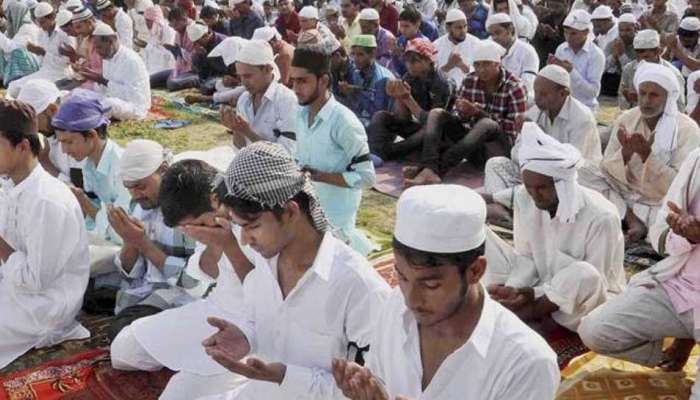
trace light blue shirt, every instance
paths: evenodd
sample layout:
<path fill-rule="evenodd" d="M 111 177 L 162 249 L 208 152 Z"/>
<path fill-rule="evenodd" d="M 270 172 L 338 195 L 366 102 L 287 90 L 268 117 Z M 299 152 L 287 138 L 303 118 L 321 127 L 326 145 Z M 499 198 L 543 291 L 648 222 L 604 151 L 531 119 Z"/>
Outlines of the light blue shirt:
<path fill-rule="evenodd" d="M 595 111 L 598 106 L 597 98 L 601 89 L 601 81 L 605 66 L 606 60 L 603 51 L 589 38 L 580 51 L 576 53 L 570 48 L 567 42 L 562 43 L 557 49 L 555 55 L 558 59 L 572 62 L 573 68 L 570 73 L 571 83 L 571 95 L 578 100 Z"/>
<path fill-rule="evenodd" d="M 127 190 L 123 185 L 121 178 L 119 174 L 120 168 L 120 161 L 123 149 L 112 140 L 108 140 L 97 167 L 93 162 L 88 159 L 83 169 L 83 174 L 85 187 L 97 195 L 99 210 L 95 218 L 94 226 L 91 230 L 101 238 L 119 245 L 123 242 L 120 237 L 111 229 L 107 217 L 107 205 L 112 205 L 121 207 L 128 212 L 131 198 Z"/>
<path fill-rule="evenodd" d="M 357 211 L 361 202 L 362 189 L 371 187 L 375 181 L 375 172 L 372 162 L 368 159 L 369 151 L 366 133 L 361 123 L 352 111 L 331 97 L 315 117 L 313 123 L 309 127 L 309 106 L 301 107 L 297 115 L 297 162 L 302 167 L 307 167 L 329 173 L 341 173 L 349 188 L 345 188 L 318 182 L 313 183 L 321 205 L 332 225 L 339 229 L 351 242 L 352 247 L 363 255 L 368 254 L 372 246 L 366 237 L 355 228 Z M 363 157 L 362 162 L 356 159 Z"/>

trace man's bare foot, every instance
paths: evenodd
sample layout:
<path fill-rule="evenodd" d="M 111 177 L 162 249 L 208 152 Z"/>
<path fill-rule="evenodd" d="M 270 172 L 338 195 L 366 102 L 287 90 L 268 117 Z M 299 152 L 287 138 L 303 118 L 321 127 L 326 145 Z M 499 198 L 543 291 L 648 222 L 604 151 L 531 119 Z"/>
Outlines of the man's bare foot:
<path fill-rule="evenodd" d="M 634 243 L 645 239 L 648 233 L 648 229 L 646 225 L 635 215 L 629 210 L 624 218 L 628 228 L 625 234 L 625 239 L 626 243 Z"/>
<path fill-rule="evenodd" d="M 658 367 L 667 372 L 672 372 L 681 371 L 684 367 L 688 360 L 691 352 L 695 344 L 695 339 L 680 339 L 676 338 L 673 342 L 671 346 L 664 351 L 664 358 Z"/>
<path fill-rule="evenodd" d="M 404 186 L 407 187 L 420 185 L 424 185 L 437 184 L 442 183 L 442 180 L 438 174 L 437 174 L 429 168 L 425 168 L 413 179 L 404 179 Z"/>
<path fill-rule="evenodd" d="M 497 203 L 492 203 L 487 205 L 487 222 L 491 224 L 510 229 L 512 229 L 513 225 L 513 220 L 511 211 L 502 205 Z"/>
<path fill-rule="evenodd" d="M 413 179 L 421 172 L 423 168 L 419 166 L 407 166 L 402 169 L 403 178 L 408 179 Z"/>
<path fill-rule="evenodd" d="M 184 99 L 187 104 L 191 104 L 204 103 L 209 101 L 211 99 L 207 96 L 197 94 L 193 94 L 191 95 L 186 95 Z"/>

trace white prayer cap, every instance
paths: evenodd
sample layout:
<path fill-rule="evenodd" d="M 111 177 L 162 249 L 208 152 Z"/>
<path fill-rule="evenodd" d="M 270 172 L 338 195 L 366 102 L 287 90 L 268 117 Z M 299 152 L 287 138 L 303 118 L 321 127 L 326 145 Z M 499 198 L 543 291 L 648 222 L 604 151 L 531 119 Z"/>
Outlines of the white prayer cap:
<path fill-rule="evenodd" d="M 47 109 L 49 105 L 56 102 L 56 100 L 60 98 L 62 94 L 53 82 L 42 79 L 32 79 L 21 85 L 19 96 L 17 96 L 17 100 L 31 105 L 34 109 L 36 114 L 39 115 Z"/>
<path fill-rule="evenodd" d="M 652 82 L 662 87 L 667 93 L 665 108 L 662 115 L 656 126 L 656 132 L 652 146 L 652 151 L 665 162 L 670 160 L 671 155 L 677 146 L 678 126 L 679 111 L 677 105 L 677 101 L 681 94 L 682 87 L 679 86 L 677 78 L 671 69 L 663 64 L 659 64 L 646 62 L 641 62 L 638 65 L 634 78 L 634 87 L 639 94 L 639 86 L 645 82 Z"/>
<path fill-rule="evenodd" d="M 509 15 L 504 13 L 496 13 L 488 16 L 488 17 L 485 24 L 487 29 L 491 26 L 497 24 L 512 24 L 513 21 Z"/>
<path fill-rule="evenodd" d="M 208 57 L 222 57 L 224 63 L 227 67 L 236 61 L 236 57 L 242 45 L 248 41 L 240 37 L 230 37 L 225 39 L 221 42 L 209 53 Z"/>
<path fill-rule="evenodd" d="M 90 9 L 86 7 L 84 7 L 84 8 L 76 10 L 73 14 L 72 18 L 72 22 L 78 22 L 82 21 L 87 20 L 94 17 L 94 16 Z"/>
<path fill-rule="evenodd" d="M 298 15 L 300 18 L 313 19 L 319 20 L 319 13 L 317 8 L 313 6 L 305 6 L 300 10 Z"/>
<path fill-rule="evenodd" d="M 459 21 L 465 21 L 467 20 L 466 16 L 462 11 L 458 9 L 452 8 L 447 12 L 445 20 L 445 23 L 449 23 Z"/>
<path fill-rule="evenodd" d="M 134 182 L 145 178 L 155 173 L 164 162 L 169 165 L 172 161 L 172 154 L 155 141 L 142 139 L 135 139 L 127 144 L 122 154 L 120 161 L 120 176 L 123 181 L 128 182 Z"/>
<path fill-rule="evenodd" d="M 659 33 L 655 30 L 651 29 L 646 29 L 638 32 L 635 36 L 633 42 L 633 46 L 635 50 L 655 49 L 660 47 L 660 37 Z"/>
<path fill-rule="evenodd" d="M 592 20 L 611 19 L 614 17 L 612 9 L 609 6 L 605 5 L 599 5 L 593 12 L 590 18 Z"/>
<path fill-rule="evenodd" d="M 591 18 L 589 14 L 584 10 L 579 9 L 571 12 L 565 19 L 563 23 L 563 26 L 579 31 L 591 30 Z"/>
<path fill-rule="evenodd" d="M 116 32 L 108 25 L 107 24 L 100 21 L 97 21 L 94 29 L 92 33 L 93 36 L 116 36 Z"/>
<path fill-rule="evenodd" d="M 258 66 L 269 65 L 271 66 L 275 64 L 274 58 L 274 54 L 271 47 L 268 42 L 257 40 L 251 40 L 242 45 L 237 54 L 235 61 L 245 64 Z"/>
<path fill-rule="evenodd" d="M 186 32 L 189 39 L 193 43 L 199 40 L 207 34 L 209 30 L 208 26 L 200 23 L 192 23 L 186 28 Z"/>
<path fill-rule="evenodd" d="M 577 148 L 568 143 L 561 143 L 551 136 L 547 134 L 534 122 L 525 122 L 520 133 L 520 147 L 518 153 L 521 171 L 527 170 L 552 177 L 559 202 L 556 214 L 556 218 L 563 223 L 570 223 L 574 221 L 576 215 L 583 205 L 583 200 L 580 188 L 577 182 L 577 171 L 583 163 L 582 155 Z"/>
<path fill-rule="evenodd" d="M 34 17 L 37 18 L 42 18 L 47 16 L 53 13 L 54 9 L 53 8 L 50 4 L 45 2 L 41 2 L 35 7 L 34 12 Z"/>
<path fill-rule="evenodd" d="M 479 43 L 478 43 L 474 51 L 473 62 L 486 61 L 490 61 L 500 63 L 502 58 L 506 53 L 505 49 L 497 43 L 491 40 L 483 40 Z"/>
<path fill-rule="evenodd" d="M 619 16 L 618 20 L 618 24 L 625 23 L 637 24 L 637 20 L 633 13 L 626 13 Z"/>
<path fill-rule="evenodd" d="M 550 64 L 542 68 L 537 75 L 567 88 L 570 88 L 570 75 L 568 71 L 562 67 L 554 64 Z"/>
<path fill-rule="evenodd" d="M 679 27 L 684 30 L 689 31 L 700 31 L 700 20 L 696 17 L 686 17 L 681 20 Z"/>
<path fill-rule="evenodd" d="M 277 29 L 269 26 L 259 28 L 255 29 L 254 34 L 253 32 L 252 40 L 260 40 L 268 42 L 275 38 L 279 40 L 281 37 Z"/>
<path fill-rule="evenodd" d="M 66 9 L 63 9 L 58 12 L 56 16 L 56 24 L 58 27 L 62 27 L 71 22 L 72 16 L 73 16 L 71 12 Z"/>
<path fill-rule="evenodd" d="M 380 19 L 379 13 L 373 8 L 364 8 L 366 9 L 362 9 L 359 15 L 359 20 L 372 21 L 379 21 Z"/>
<path fill-rule="evenodd" d="M 78 9 L 83 7 L 83 4 L 81 0 L 68 0 L 65 4 L 65 9 L 72 11 L 71 9 Z"/>
<path fill-rule="evenodd" d="M 404 191 L 398 200 L 394 236 L 398 242 L 411 248 L 422 251 L 436 253 L 459 253 L 469 251 L 479 247 L 484 243 L 486 235 L 486 205 L 481 196 L 473 190 L 461 185 L 439 184 L 412 187 Z"/>
<path fill-rule="evenodd" d="M 232 8 L 236 5 L 239 4 L 243 3 L 248 0 L 229 0 L 229 7 Z"/>

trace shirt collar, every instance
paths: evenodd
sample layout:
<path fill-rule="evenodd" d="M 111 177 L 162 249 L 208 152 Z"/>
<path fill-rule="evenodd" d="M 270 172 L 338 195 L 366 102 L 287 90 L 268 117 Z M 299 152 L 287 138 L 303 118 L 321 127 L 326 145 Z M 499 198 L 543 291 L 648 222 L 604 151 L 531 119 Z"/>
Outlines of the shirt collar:
<path fill-rule="evenodd" d="M 99 163 L 95 169 L 97 173 L 105 176 L 109 174 L 112 166 L 113 158 L 112 152 L 113 153 L 116 145 L 113 141 L 108 139 L 105 147 L 101 156 Z"/>
<path fill-rule="evenodd" d="M 314 273 L 320 278 L 327 282 L 330 278 L 331 271 L 333 266 L 333 260 L 335 253 L 336 242 L 333 238 L 333 236 L 330 232 L 326 232 L 324 235 L 320 246 L 311 268 Z"/>
<path fill-rule="evenodd" d="M 39 184 L 37 182 L 38 180 L 44 172 L 44 170 L 38 162 L 31 173 L 23 180 L 19 184 L 15 185 L 11 179 L 8 179 L 7 182 L 8 193 L 13 196 L 16 196 L 23 192 L 27 188 L 35 187 Z"/>
<path fill-rule="evenodd" d="M 569 120 L 570 119 L 571 109 L 571 95 L 568 95 L 559 113 L 556 117 L 555 119 L 560 118 L 565 120 Z"/>
<path fill-rule="evenodd" d="M 318 120 L 325 121 L 329 119 L 332 112 L 335 107 L 336 100 L 332 94 L 331 94 L 328 100 L 324 105 L 319 111 L 316 116 L 311 126 L 314 126 Z M 308 123 L 309 106 L 304 106 L 303 109 L 305 117 L 305 123 Z"/>

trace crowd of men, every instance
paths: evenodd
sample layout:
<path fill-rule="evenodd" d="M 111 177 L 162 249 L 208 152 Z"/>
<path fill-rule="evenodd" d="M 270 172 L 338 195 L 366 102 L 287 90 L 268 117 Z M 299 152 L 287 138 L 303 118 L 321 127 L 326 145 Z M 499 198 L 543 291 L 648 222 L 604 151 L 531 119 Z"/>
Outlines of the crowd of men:
<path fill-rule="evenodd" d="M 700 324 L 700 0 L 575 0 L 416 0 L 395 4 L 387 0 L 273 1 L 127 0 L 125 5 L 107 0 L 3 0 L 0 39 L 0 73 L 6 92 L 0 111 L 0 370 L 28 351 L 91 335 L 76 319 L 80 311 L 114 313 L 110 331 L 112 366 L 120 370 L 176 370 L 161 399 L 554 399 L 560 380 L 557 357 L 544 338 L 559 330 L 575 332 L 596 353 L 675 372 L 686 364 Z M 111 122 L 148 119 L 152 89 L 187 92 L 184 101 L 218 108 L 237 154 L 218 170 L 209 159 L 179 159 L 156 141 L 136 138 L 122 147 L 109 136 Z M 398 287 L 393 290 L 365 258 L 378 247 L 356 224 L 363 191 L 375 185 L 375 169 L 389 161 L 402 163 L 404 192 L 398 200 L 392 246 Z M 628 280 L 623 265 L 626 247 L 648 243 L 661 261 Z M 450 172 L 465 162 L 484 172 L 484 186 L 477 190 L 442 182 Z M 602 98 L 620 108 L 611 127 L 596 118 Z M 495 234 L 488 223 L 512 226 L 512 244 Z M 690 398 L 700 399 L 700 383 L 696 383 Z"/>

